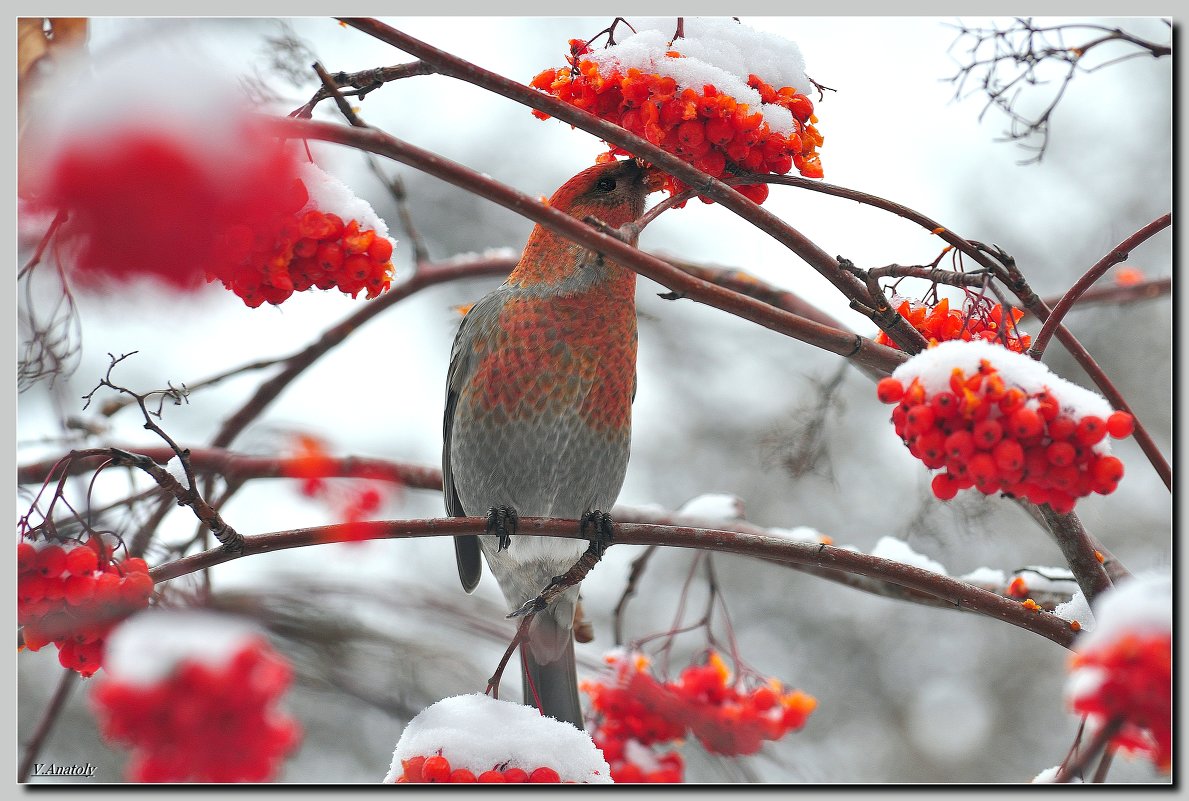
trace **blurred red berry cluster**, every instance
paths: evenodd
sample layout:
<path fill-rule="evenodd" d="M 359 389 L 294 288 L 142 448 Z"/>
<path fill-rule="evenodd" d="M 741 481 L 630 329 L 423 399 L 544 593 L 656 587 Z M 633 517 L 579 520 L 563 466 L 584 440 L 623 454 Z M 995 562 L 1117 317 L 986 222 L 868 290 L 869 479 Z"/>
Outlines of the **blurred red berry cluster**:
<path fill-rule="evenodd" d="M 97 537 L 84 543 L 36 544 L 23 540 L 18 544 L 17 621 L 21 627 L 24 646 L 34 652 L 51 642 L 58 647 L 60 664 L 86 677 L 92 676 L 102 665 L 105 639 L 112 628 L 130 614 L 147 606 L 154 584 L 143 559 L 129 558 L 117 563 L 111 561 Z"/>
<path fill-rule="evenodd" d="M 133 748 L 127 777 L 134 782 L 262 782 L 273 779 L 284 756 L 294 749 L 301 735 L 297 723 L 274 708 L 276 702 L 291 682 L 291 668 L 262 638 L 252 637 L 221 665 L 199 656 L 180 660 L 166 677 L 145 684 L 105 675 L 90 695 L 104 739 Z"/>
<path fill-rule="evenodd" d="M 807 178 L 821 178 L 823 173 L 817 149 L 824 140 L 812 123 L 816 121 L 811 100 L 789 87 L 774 88 L 755 75 L 748 75 L 748 85 L 759 92 L 763 103 L 785 108 L 792 114 L 794 130 L 786 134 L 773 130 L 758 107 L 752 107 L 709 84 L 696 88 L 680 88 L 674 77 L 630 67 L 623 72 L 580 57 L 587 52 L 584 45 L 572 42 L 570 65 L 540 72 L 530 85 L 636 134 L 718 179 L 731 172 L 785 174 L 795 167 Z M 737 186 L 738 191 L 759 204 L 768 196 L 767 184 Z M 688 188 L 672 176 L 665 176 L 663 188 L 675 194 Z M 614 145 L 607 157 L 632 154 Z M 672 49 L 665 55 L 672 59 L 683 59 L 682 53 Z M 534 110 L 537 117 L 547 119 L 548 115 Z"/>
<path fill-rule="evenodd" d="M 1134 419 L 1125 412 L 1115 412 L 1105 419 L 1091 414 L 1076 418 L 1063 410 L 1061 401 L 1052 391 L 1028 392 L 1008 384 L 995 365 L 983 358 L 977 371 L 968 374 L 956 366 L 951 372 L 948 391 L 929 393 L 915 377 L 906 388 L 898 378 L 886 377 L 879 382 L 876 393 L 883 403 L 897 404 L 892 413 L 893 426 L 910 450 L 929 469 L 945 469 L 931 480 L 933 492 L 941 500 L 953 499 L 959 490 L 973 488 L 985 494 L 1003 493 L 1039 504 L 1048 503 L 1057 513 L 1071 512 L 1077 499 L 1095 492 L 1106 495 L 1114 491 L 1123 475 L 1123 462 L 1095 447 L 1109 435 L 1118 439 L 1130 435 Z"/>
<path fill-rule="evenodd" d="M 975 303 L 962 310 L 950 307 L 948 298 L 942 298 L 935 306 L 904 300 L 897 309 L 897 313 L 907 321 L 930 342 L 981 339 L 1001 345 L 1014 352 L 1023 353 L 1031 346 L 1031 337 L 1017 329 L 1017 323 L 1025 316 L 1022 310 L 1012 307 L 1006 312 L 1001 304 L 990 306 Z M 880 331 L 875 340 L 878 344 L 899 348 L 884 332 Z"/>
<path fill-rule="evenodd" d="M 656 747 L 693 735 L 709 752 L 731 756 L 757 753 L 765 740 L 777 740 L 802 727 L 817 704 L 814 699 L 801 691 L 787 690 L 776 680 L 748 689 L 743 681 L 734 680 L 722 657 L 712 650 L 705 664 L 686 666 L 676 681 L 660 681 L 651 674 L 647 658 L 639 654 L 609 656 L 612 672 L 608 680 L 587 680 L 581 688 L 590 695 L 597 722 L 592 738 L 608 760 L 615 782 L 682 782 L 684 764 L 677 752 L 658 753 Z"/>
<path fill-rule="evenodd" d="M 1113 721 L 1121 721 L 1122 725 L 1111 741 L 1112 746 L 1149 757 L 1160 770 L 1167 772 L 1171 768 L 1172 745 L 1172 708 L 1171 704 L 1172 682 L 1171 654 L 1172 638 L 1170 632 L 1128 633 L 1099 648 L 1075 654 L 1070 661 L 1075 670 L 1096 669 L 1099 679 L 1090 690 L 1075 693 L 1071 700 L 1075 712 L 1089 715 L 1101 726 Z"/>
<path fill-rule="evenodd" d="M 67 218 L 61 234 L 72 246 L 67 263 L 81 286 L 102 287 L 148 277 L 173 290 L 188 291 L 217 279 L 253 309 L 266 302 L 280 304 L 296 291 L 337 288 L 353 297 L 363 290 L 372 299 L 387 289 L 391 279 L 392 242 L 356 219 L 342 219 L 334 209 L 321 209 L 301 176 L 310 173 L 292 148 L 282 147 L 259 125 L 245 125 L 237 138 L 241 147 L 232 155 L 171 132 L 131 128 L 108 134 L 100 141 L 72 140 L 53 156 L 29 209 L 51 213 L 64 212 Z"/>
<path fill-rule="evenodd" d="M 298 434 L 293 439 L 294 456 L 286 461 L 282 473 L 288 477 L 301 479 L 300 492 L 306 497 L 324 502 L 346 528 L 345 541 L 357 541 L 366 538 L 367 528 L 361 524 L 375 514 L 395 485 L 389 480 L 382 481 L 380 475 L 371 476 L 369 471 L 355 471 L 365 475 L 356 475 L 346 483 L 338 482 L 333 484 L 325 480 L 339 473 L 337 460 L 330 456 L 326 445 L 320 438 L 307 434 Z"/>
<path fill-rule="evenodd" d="M 401 761 L 403 773 L 395 779 L 395 783 L 562 783 L 558 771 L 543 765 L 531 771 L 505 765 L 497 765 L 485 770 L 476 771 L 466 768 L 453 768 L 448 760 L 440 754 L 427 756 L 417 756 Z"/>

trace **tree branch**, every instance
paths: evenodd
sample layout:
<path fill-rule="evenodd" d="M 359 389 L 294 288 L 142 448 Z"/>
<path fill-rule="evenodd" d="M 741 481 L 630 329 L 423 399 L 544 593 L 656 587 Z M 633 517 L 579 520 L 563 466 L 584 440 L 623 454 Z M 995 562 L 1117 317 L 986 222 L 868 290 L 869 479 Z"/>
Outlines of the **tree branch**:
<path fill-rule="evenodd" d="M 1069 648 L 1075 635 L 1067 621 L 948 577 L 919 568 L 840 548 L 721 530 L 641 524 L 614 523 L 614 543 L 632 545 L 658 545 L 716 551 L 759 557 L 782 563 L 811 566 L 877 578 L 940 598 L 959 607 L 1018 626 Z M 485 533 L 488 519 L 475 517 L 363 522 L 349 526 L 336 525 L 299 529 L 245 537 L 244 549 L 236 555 L 219 548 L 188 556 L 152 569 L 149 575 L 159 583 L 221 564 L 236 558 L 304 546 L 361 539 L 393 539 Z M 538 518 L 520 518 L 518 533 L 524 535 L 573 538 L 579 526 L 578 521 Z"/>

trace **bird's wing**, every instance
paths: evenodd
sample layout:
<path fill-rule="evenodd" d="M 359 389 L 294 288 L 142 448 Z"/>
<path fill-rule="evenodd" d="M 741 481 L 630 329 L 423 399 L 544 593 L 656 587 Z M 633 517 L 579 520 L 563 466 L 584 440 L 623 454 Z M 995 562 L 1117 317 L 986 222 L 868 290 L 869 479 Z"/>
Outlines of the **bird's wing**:
<path fill-rule="evenodd" d="M 442 464 L 444 499 L 447 513 L 452 516 L 467 516 L 468 510 L 464 510 L 455 488 L 451 463 L 451 449 L 453 418 L 459 395 L 472 370 L 473 351 L 464 334 L 470 326 L 479 324 L 479 320 L 488 316 L 494 302 L 484 302 L 495 295 L 489 295 L 475 305 L 463 319 L 453 344 L 448 371 L 443 426 L 443 445 Z M 478 538 L 474 535 L 454 536 L 457 568 L 464 590 L 469 593 L 477 586 L 482 574 L 482 562 Z M 469 510 L 473 513 L 487 510 Z"/>

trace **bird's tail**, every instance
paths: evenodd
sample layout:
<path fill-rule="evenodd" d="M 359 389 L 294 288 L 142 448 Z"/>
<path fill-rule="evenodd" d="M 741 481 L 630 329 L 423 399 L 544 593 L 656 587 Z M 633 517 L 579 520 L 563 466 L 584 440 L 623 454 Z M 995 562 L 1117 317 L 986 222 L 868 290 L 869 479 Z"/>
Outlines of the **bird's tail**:
<path fill-rule="evenodd" d="M 583 717 L 578 692 L 573 635 L 569 629 L 563 629 L 551 614 L 541 614 L 532 622 L 530 638 L 534 640 L 538 638 L 547 642 L 561 643 L 561 647 L 555 651 L 556 657 L 548 661 L 539 660 L 533 651 L 541 652 L 546 649 L 534 649 L 529 642 L 521 645 L 522 675 L 525 704 L 538 707 L 544 715 L 574 724 L 580 731 L 584 729 Z"/>

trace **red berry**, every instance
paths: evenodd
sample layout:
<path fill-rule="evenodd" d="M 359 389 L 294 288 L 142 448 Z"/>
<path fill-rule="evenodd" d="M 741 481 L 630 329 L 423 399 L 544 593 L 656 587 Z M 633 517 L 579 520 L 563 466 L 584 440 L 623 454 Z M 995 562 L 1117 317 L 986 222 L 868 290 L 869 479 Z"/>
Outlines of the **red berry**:
<path fill-rule="evenodd" d="M 1025 463 L 1025 455 L 1022 447 L 1015 439 L 1001 439 L 992 450 L 992 455 L 997 466 L 1005 473 L 1009 473 L 1023 470 Z"/>
<path fill-rule="evenodd" d="M 506 783 L 527 783 L 529 778 L 528 773 L 522 769 L 513 767 L 504 770 L 503 775 Z"/>
<path fill-rule="evenodd" d="M 952 418 L 958 414 L 959 408 L 957 396 L 950 392 L 940 392 L 931 399 L 930 404 L 933 409 L 935 416 L 939 419 L 946 420 Z"/>
<path fill-rule="evenodd" d="M 998 420 L 989 418 L 980 421 L 974 425 L 972 432 L 973 439 L 977 447 L 983 450 L 990 450 L 1000 441 L 1003 431 L 1002 427 Z"/>
<path fill-rule="evenodd" d="M 377 236 L 368 248 L 368 255 L 371 260 L 381 264 L 387 263 L 391 259 L 393 251 L 392 241 L 387 238 Z"/>
<path fill-rule="evenodd" d="M 914 443 L 917 455 L 926 467 L 933 469 L 941 467 L 945 464 L 946 458 L 945 444 L 947 437 L 939 430 L 933 429 L 918 436 Z"/>
<path fill-rule="evenodd" d="M 932 428 L 934 423 L 935 417 L 931 406 L 922 404 L 915 406 L 908 411 L 907 418 L 908 429 L 910 432 L 920 434 Z"/>
<path fill-rule="evenodd" d="M 60 546 L 52 545 L 42 549 L 37 553 L 34 564 L 34 569 L 45 577 L 56 578 L 63 572 L 66 566 L 66 554 Z"/>
<path fill-rule="evenodd" d="M 1107 435 L 1107 426 L 1105 421 L 1098 417 L 1090 415 L 1083 418 L 1078 422 L 1075 438 L 1078 443 L 1088 447 L 1100 442 Z"/>
<path fill-rule="evenodd" d="M 939 473 L 933 477 L 931 485 L 934 495 L 941 500 L 950 500 L 956 496 L 959 488 L 956 480 L 950 473 Z"/>
<path fill-rule="evenodd" d="M 1046 421 L 1051 421 L 1058 417 L 1060 413 L 1060 405 L 1056 398 L 1047 392 L 1042 392 L 1037 397 L 1037 413 Z"/>
<path fill-rule="evenodd" d="M 975 444 L 972 434 L 966 430 L 959 430 L 951 434 L 946 438 L 944 446 L 947 457 L 952 460 L 965 462 L 972 456 L 975 450 Z"/>
<path fill-rule="evenodd" d="M 32 569 L 36 561 L 37 551 L 35 547 L 30 543 L 21 541 L 18 545 L 18 554 L 17 558 L 18 570 L 23 573 Z"/>
<path fill-rule="evenodd" d="M 1107 429 L 1111 437 L 1118 439 L 1125 438 L 1131 435 L 1134 429 L 1134 419 L 1132 415 L 1123 411 L 1115 411 L 1107 418 Z"/>
<path fill-rule="evenodd" d="M 554 769 L 547 767 L 538 767 L 530 774 L 528 778 L 529 783 L 560 783 L 560 776 Z"/>
<path fill-rule="evenodd" d="M 77 547 L 66 553 L 66 571 L 75 576 L 80 576 L 94 572 L 98 567 L 98 557 L 92 549 L 84 547 Z"/>
<path fill-rule="evenodd" d="M 402 760 L 402 766 L 404 770 L 404 774 L 409 782 L 415 783 L 419 783 L 423 781 L 422 768 L 426 759 L 424 756 L 415 756 L 406 760 Z"/>
<path fill-rule="evenodd" d="M 477 780 L 475 774 L 471 771 L 463 768 L 452 770 L 448 779 L 449 783 L 475 783 Z"/>
<path fill-rule="evenodd" d="M 890 376 L 880 379 L 877 385 L 877 396 L 880 401 L 884 403 L 896 403 L 904 396 L 904 387 L 900 381 Z"/>
<path fill-rule="evenodd" d="M 1013 387 L 1007 389 L 998 402 L 1001 413 L 1005 416 L 1009 416 L 1019 409 L 1026 400 L 1027 396 L 1022 390 Z"/>
<path fill-rule="evenodd" d="M 95 589 L 96 579 L 89 575 L 77 575 L 69 577 L 66 581 L 64 597 L 69 604 L 77 606 L 83 605 L 92 599 Z"/>
<path fill-rule="evenodd" d="M 1073 445 L 1065 441 L 1058 441 L 1050 444 L 1045 450 L 1046 457 L 1050 464 L 1059 467 L 1070 465 L 1073 463 L 1076 457 L 1076 451 Z"/>
<path fill-rule="evenodd" d="M 1119 482 L 1124 475 L 1124 467 L 1122 461 L 1113 455 L 1106 455 L 1100 457 L 1093 465 L 1091 472 L 1094 482 L 1102 484 Z"/>
<path fill-rule="evenodd" d="M 1049 437 L 1053 440 L 1067 440 L 1073 436 L 1077 430 L 1077 424 L 1071 417 L 1064 415 L 1059 415 L 1050 421 L 1047 429 Z"/>
<path fill-rule="evenodd" d="M 998 469 L 993 459 L 990 454 L 983 452 L 979 452 L 970 458 L 969 463 L 969 472 L 976 484 L 997 480 L 998 474 Z"/>
<path fill-rule="evenodd" d="M 477 778 L 477 783 L 505 783 L 507 780 L 502 772 L 494 770 L 488 770 L 481 773 Z"/>
<path fill-rule="evenodd" d="M 1038 412 L 1027 407 L 1023 407 L 1013 412 L 1009 419 L 1008 430 L 1016 439 L 1025 439 L 1036 436 L 1042 433 L 1044 429 L 1044 422 Z"/>
<path fill-rule="evenodd" d="M 424 781 L 432 783 L 440 783 L 448 781 L 451 772 L 451 768 L 447 759 L 439 755 L 435 755 L 426 758 L 422 766 L 421 772 Z"/>
<path fill-rule="evenodd" d="M 119 564 L 120 567 L 125 574 L 130 573 L 148 573 L 148 566 L 144 559 L 136 557 L 129 557 Z"/>

